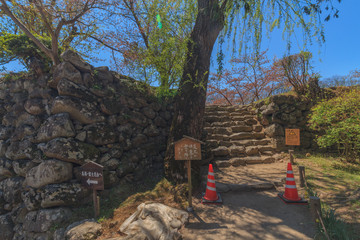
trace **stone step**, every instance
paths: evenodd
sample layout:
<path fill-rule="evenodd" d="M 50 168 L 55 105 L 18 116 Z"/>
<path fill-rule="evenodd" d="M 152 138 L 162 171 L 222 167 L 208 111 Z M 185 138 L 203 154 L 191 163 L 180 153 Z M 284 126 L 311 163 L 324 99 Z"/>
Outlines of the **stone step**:
<path fill-rule="evenodd" d="M 232 126 L 231 128 L 232 132 L 236 133 L 241 132 L 251 132 L 253 131 L 253 127 L 246 125 L 240 125 L 236 126 Z"/>
<path fill-rule="evenodd" d="M 233 132 L 231 127 L 204 127 L 204 130 L 207 131 L 208 134 L 216 134 L 231 135 L 232 133 Z"/>
<path fill-rule="evenodd" d="M 250 115 L 243 115 L 239 116 L 231 116 L 231 119 L 235 121 L 244 121 L 248 119 L 256 119 L 257 117 L 258 116 Z"/>
<path fill-rule="evenodd" d="M 240 126 L 244 126 L 246 125 L 245 122 L 241 121 L 223 121 L 221 122 L 206 122 L 208 127 L 225 127 Z"/>
<path fill-rule="evenodd" d="M 208 134 L 206 141 L 207 140 L 215 140 L 222 141 L 220 140 L 225 141 L 229 141 L 230 139 L 228 135 L 220 134 Z"/>
<path fill-rule="evenodd" d="M 204 116 L 208 117 L 219 116 L 230 116 L 230 112 L 226 111 L 214 111 L 212 112 L 206 112 L 205 111 Z"/>
<path fill-rule="evenodd" d="M 229 147 L 227 146 L 220 145 L 218 146 L 214 146 L 214 148 L 210 150 L 214 157 L 229 157 L 227 156 L 234 157 L 255 156 L 270 156 L 274 154 L 275 154 L 276 149 L 271 145 L 259 146 L 237 146 L 233 145 Z"/>
<path fill-rule="evenodd" d="M 253 114 L 247 110 L 241 110 L 239 111 L 231 112 L 229 115 L 232 117 L 239 117 L 247 115 L 252 115 L 257 116 Z"/>
<path fill-rule="evenodd" d="M 259 140 L 265 138 L 265 134 L 260 132 L 261 133 L 245 132 L 239 132 L 241 133 L 228 134 L 230 135 L 224 134 L 208 134 L 206 140 L 211 140 L 226 141 L 233 142 L 241 140 Z"/>
<path fill-rule="evenodd" d="M 215 160 L 217 167 L 222 168 L 220 167 L 225 167 L 234 166 L 234 167 L 243 165 L 252 164 L 272 163 L 275 162 L 275 158 L 272 156 L 248 156 L 246 157 L 226 158 L 218 159 L 220 160 Z"/>
<path fill-rule="evenodd" d="M 232 140 L 236 140 L 253 139 L 260 139 L 265 137 L 265 134 L 260 132 L 241 132 L 239 133 L 235 133 L 229 136 L 229 139 Z M 224 138 L 223 140 L 225 140 Z"/>
<path fill-rule="evenodd" d="M 251 131 L 257 132 L 261 132 L 263 129 L 264 128 L 260 125 L 248 126 L 250 125 L 242 125 L 238 124 L 240 125 L 225 126 L 221 125 L 220 126 L 216 126 L 206 125 L 204 128 L 204 130 L 211 134 L 227 134 L 245 132 L 253 132 Z"/>
<path fill-rule="evenodd" d="M 225 122 L 233 120 L 228 116 L 220 116 L 216 115 L 218 116 L 204 116 L 205 121 L 208 122 L 212 123 L 213 122 Z"/>
<path fill-rule="evenodd" d="M 270 145 L 271 143 L 271 139 L 268 139 L 264 138 L 266 139 L 254 140 L 243 140 L 231 141 L 227 141 L 211 139 L 207 139 L 206 142 L 209 146 L 225 146 L 229 147 L 233 145 L 238 146 L 257 146 Z"/>

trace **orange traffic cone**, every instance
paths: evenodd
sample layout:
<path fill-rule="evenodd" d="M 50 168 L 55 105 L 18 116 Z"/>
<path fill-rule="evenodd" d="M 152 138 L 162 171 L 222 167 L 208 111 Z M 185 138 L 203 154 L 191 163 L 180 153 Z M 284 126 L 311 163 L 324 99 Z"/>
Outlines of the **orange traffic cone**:
<path fill-rule="evenodd" d="M 209 164 L 209 168 L 208 175 L 206 191 L 202 198 L 201 203 L 206 204 L 213 203 L 217 204 L 222 203 L 222 200 L 220 194 L 217 194 L 216 190 L 215 181 L 214 175 L 213 168 L 212 164 Z"/>
<path fill-rule="evenodd" d="M 307 201 L 299 197 L 298 194 L 296 187 L 296 185 L 293 172 L 291 163 L 288 163 L 286 179 L 285 192 L 286 193 L 279 193 L 278 196 L 286 203 L 303 204 L 307 204 Z"/>

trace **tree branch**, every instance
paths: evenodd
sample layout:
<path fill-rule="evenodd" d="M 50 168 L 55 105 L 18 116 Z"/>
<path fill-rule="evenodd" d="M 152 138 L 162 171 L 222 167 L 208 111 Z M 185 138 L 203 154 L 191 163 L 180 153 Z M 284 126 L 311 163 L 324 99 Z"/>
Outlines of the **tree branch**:
<path fill-rule="evenodd" d="M 5 1 L 6 0 L 0 0 L 0 1 L 2 4 L 0 7 L 0 8 L 3 12 L 5 14 L 10 17 L 13 21 L 29 38 L 52 60 L 55 65 L 57 64 L 56 59 L 51 50 L 45 46 L 42 42 L 31 33 L 27 28 L 11 11 Z"/>

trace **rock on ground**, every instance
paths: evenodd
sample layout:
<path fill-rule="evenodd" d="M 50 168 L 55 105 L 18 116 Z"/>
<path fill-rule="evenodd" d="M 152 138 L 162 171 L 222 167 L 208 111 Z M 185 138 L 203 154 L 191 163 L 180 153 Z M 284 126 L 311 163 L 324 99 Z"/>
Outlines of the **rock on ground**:
<path fill-rule="evenodd" d="M 120 227 L 120 231 L 128 235 L 123 239 L 134 240 L 151 239 L 172 240 L 179 239 L 182 237 L 178 231 L 188 220 L 188 213 L 184 211 L 169 207 L 163 204 L 157 203 L 143 203 L 138 206 L 137 211 L 126 220 Z"/>

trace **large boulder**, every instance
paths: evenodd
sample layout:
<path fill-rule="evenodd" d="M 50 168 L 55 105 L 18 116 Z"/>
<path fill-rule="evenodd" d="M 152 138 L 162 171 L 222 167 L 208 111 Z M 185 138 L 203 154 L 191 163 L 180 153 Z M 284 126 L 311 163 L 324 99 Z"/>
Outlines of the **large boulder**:
<path fill-rule="evenodd" d="M 63 96 L 59 96 L 55 98 L 51 110 L 52 114 L 62 113 L 66 112 L 70 114 L 71 118 L 72 118 L 84 124 L 90 124 L 104 121 L 105 117 L 97 110 L 97 106 L 93 103 L 89 102 L 79 99 Z"/>
<path fill-rule="evenodd" d="M 26 125 L 22 125 L 18 127 L 17 127 L 14 132 L 10 139 L 12 142 L 15 141 L 21 141 L 25 139 L 29 136 L 31 137 L 35 132 L 35 130 L 32 126 Z"/>
<path fill-rule="evenodd" d="M 65 235 L 67 240 L 95 240 L 100 236 L 102 232 L 102 228 L 101 224 L 98 223 L 93 220 L 87 220 L 89 219 L 74 223 L 68 226 L 66 230 L 65 231 Z"/>
<path fill-rule="evenodd" d="M 156 113 L 155 112 L 152 108 L 148 107 L 144 107 L 142 110 L 142 113 L 147 117 L 150 119 L 154 119 L 156 117 Z"/>
<path fill-rule="evenodd" d="M 83 84 L 83 82 L 81 74 L 71 63 L 67 62 L 63 62 L 56 66 L 56 67 L 53 74 L 53 79 L 49 82 L 49 86 L 53 88 L 56 88 L 58 84 L 58 83 L 61 79 L 65 78 L 75 83 L 79 84 Z"/>
<path fill-rule="evenodd" d="M 27 112 L 32 115 L 39 115 L 45 112 L 45 106 L 41 99 L 32 98 L 34 99 L 29 99 L 25 102 L 24 107 Z"/>
<path fill-rule="evenodd" d="M 170 240 L 181 239 L 181 235 L 178 230 L 188 221 L 188 213 L 182 210 L 175 209 L 159 203 L 142 203 L 137 207 L 137 211 L 132 215 L 121 225 L 119 230 L 128 235 L 124 239 L 140 240 L 145 239 L 163 239 Z"/>
<path fill-rule="evenodd" d="M 67 50 L 61 54 L 61 57 L 64 61 L 69 62 L 82 72 L 91 72 L 92 68 L 92 66 L 84 61 L 78 54 L 73 51 L 69 49 Z"/>
<path fill-rule="evenodd" d="M 152 124 L 150 125 L 146 128 L 145 129 L 143 133 L 147 136 L 150 137 L 154 137 L 159 135 L 160 133 L 159 129 L 155 126 Z"/>
<path fill-rule="evenodd" d="M 35 145 L 33 145 L 30 141 L 26 139 L 26 140 L 19 142 L 21 141 L 12 142 L 7 149 L 6 153 L 5 154 L 6 157 L 13 160 L 27 159 L 31 159 L 34 157 L 36 149 Z"/>
<path fill-rule="evenodd" d="M 12 161 L 9 160 L 5 158 L 0 158 L 0 181 L 2 181 L 2 180 L 13 176 L 14 174 L 12 166 Z"/>
<path fill-rule="evenodd" d="M 92 144 L 97 145 L 104 145 L 114 143 L 117 141 L 118 137 L 116 132 L 114 128 L 111 126 L 107 124 L 103 123 L 99 123 L 95 124 L 89 125 L 84 128 L 85 131 L 86 129 L 87 136 L 86 141 Z"/>
<path fill-rule="evenodd" d="M 278 111 L 279 110 L 279 106 L 277 105 L 273 102 L 269 103 L 271 104 L 265 105 L 260 108 L 262 116 L 263 115 L 269 115 L 274 113 Z"/>
<path fill-rule="evenodd" d="M 57 159 L 68 162 L 71 162 L 82 165 L 87 161 L 96 161 L 100 156 L 100 151 L 93 145 L 77 141 L 73 139 L 60 138 L 56 138 L 52 140 L 45 144 L 39 144 L 38 146 L 43 152 L 47 157 Z"/>
<path fill-rule="evenodd" d="M 21 195 L 24 178 L 20 177 L 11 177 L 13 178 L 8 178 L 2 181 L 1 184 L 2 182 L 3 197 L 6 202 L 12 204 L 16 204 L 21 202 Z"/>
<path fill-rule="evenodd" d="M 37 232 L 37 233 L 49 231 L 51 227 L 57 224 L 60 224 L 71 217 L 72 214 L 70 210 L 66 208 L 55 208 L 53 209 L 44 209 L 37 211 L 32 211 L 28 213 L 25 217 L 25 220 L 23 226 L 24 230 L 28 231 L 29 232 Z"/>
<path fill-rule="evenodd" d="M 10 214 L 5 214 L 7 215 L 0 215 L 0 229 L 1 239 L 4 240 L 12 240 L 13 238 L 14 233 L 13 228 L 14 228 L 14 224 L 11 219 Z"/>
<path fill-rule="evenodd" d="M 283 126 L 277 123 L 273 123 L 275 124 L 272 124 L 265 128 L 265 133 L 268 137 L 283 136 L 285 135 Z"/>
<path fill-rule="evenodd" d="M 85 197 L 89 195 L 90 191 L 82 186 L 81 184 L 75 183 L 64 183 L 60 184 L 53 184 L 45 186 L 41 191 L 41 208 L 48 208 L 58 206 L 72 206 L 79 205 Z"/>
<path fill-rule="evenodd" d="M 72 179 L 72 165 L 71 163 L 55 160 L 46 160 L 39 165 L 31 169 L 26 175 L 26 181 L 27 185 L 35 188 L 39 188 L 48 184 L 58 183 L 65 182 Z"/>
<path fill-rule="evenodd" d="M 102 99 L 102 101 L 100 105 L 101 109 L 102 112 L 108 115 L 111 115 L 120 113 L 124 107 L 124 100 L 121 100 L 125 98 L 121 98 L 118 100 Z"/>
<path fill-rule="evenodd" d="M 12 164 L 14 172 L 19 176 L 25 177 L 29 170 L 39 164 L 34 161 L 32 161 L 27 159 L 25 160 L 18 160 L 12 161 Z"/>
<path fill-rule="evenodd" d="M 57 88 L 59 95 L 66 96 L 70 96 L 82 99 L 86 101 L 92 102 L 96 101 L 96 96 L 91 93 L 86 87 L 77 84 L 64 78 L 58 82 Z"/>
<path fill-rule="evenodd" d="M 14 130 L 14 128 L 1 125 L 0 126 L 0 140 L 5 140 L 9 139 L 11 135 L 13 130 Z"/>
<path fill-rule="evenodd" d="M 27 112 L 24 112 L 16 116 L 16 119 L 14 123 L 13 121 L 12 126 L 15 123 L 15 126 L 18 127 L 22 125 L 29 125 L 33 127 L 34 129 L 38 129 L 38 128 L 41 124 L 42 120 L 37 116 L 32 115 Z"/>
<path fill-rule="evenodd" d="M 40 127 L 37 133 L 36 140 L 38 142 L 47 142 L 55 138 L 62 137 L 74 137 L 75 135 L 75 130 L 72 122 L 68 113 L 58 113 L 60 114 L 53 115 L 48 118 Z"/>
<path fill-rule="evenodd" d="M 21 193 L 22 202 L 23 201 L 25 206 L 28 211 L 32 211 L 37 210 L 41 208 L 41 199 L 42 201 L 41 195 L 41 191 L 37 189 L 33 188 L 27 188 L 26 190 Z"/>

